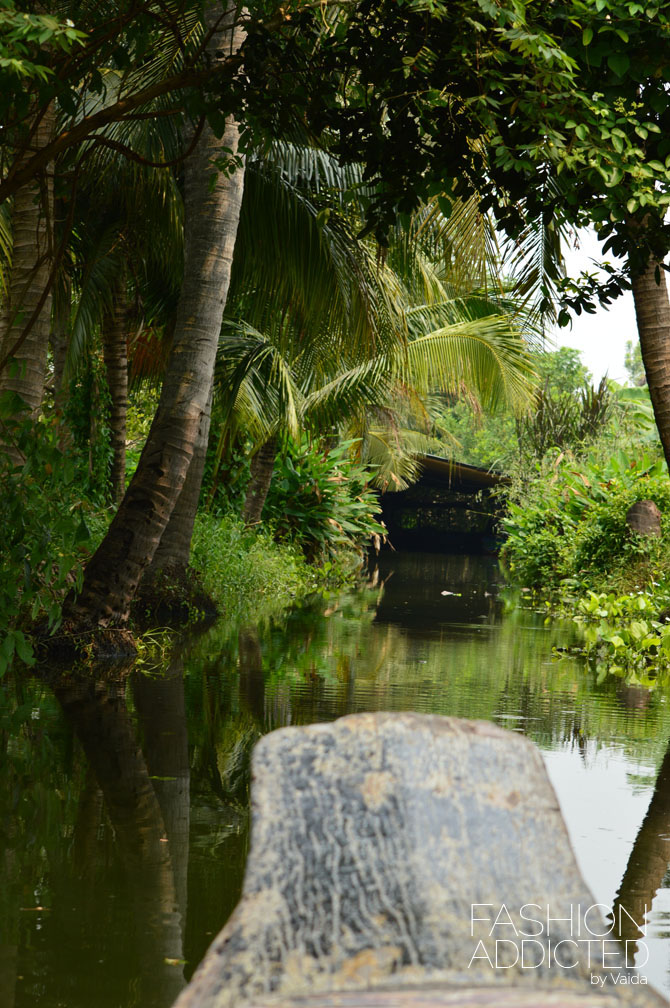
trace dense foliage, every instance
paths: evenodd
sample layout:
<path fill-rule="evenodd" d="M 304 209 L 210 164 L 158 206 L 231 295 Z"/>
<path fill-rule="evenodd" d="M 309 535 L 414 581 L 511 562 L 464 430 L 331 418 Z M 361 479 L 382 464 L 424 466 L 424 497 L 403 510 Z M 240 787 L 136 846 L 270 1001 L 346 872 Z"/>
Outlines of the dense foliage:
<path fill-rule="evenodd" d="M 582 644 L 575 648 L 594 663 L 601 678 L 610 673 L 623 676 L 630 682 L 652 686 L 657 676 L 670 668 L 670 628 L 666 625 L 670 610 L 670 479 L 656 439 L 649 439 L 644 424 L 644 412 L 624 414 L 619 406 L 615 422 L 587 445 L 551 449 L 535 462 L 532 471 L 519 472 L 509 494 L 507 515 L 503 522 L 506 538 L 501 557 L 509 580 L 527 592 L 532 605 L 570 616 L 582 629 Z M 652 500 L 661 512 L 661 536 L 638 534 L 627 523 L 628 509 L 636 502 Z"/>
<path fill-rule="evenodd" d="M 270 525 L 280 537 L 298 543 L 309 558 L 333 558 L 343 547 L 356 549 L 376 538 L 378 547 L 384 538 L 385 530 L 377 517 L 381 509 L 377 495 L 369 485 L 370 472 L 350 459 L 348 454 L 349 444 L 343 443 L 331 448 L 317 448 L 304 441 L 300 446 L 288 451 L 281 459 L 275 471 L 264 512 Z"/>
<path fill-rule="evenodd" d="M 37 438 L 34 423 L 24 414 L 23 422 L 13 427 L 12 457 L 0 454 L 0 614 L 5 627 L 0 640 L 0 677 L 16 655 L 27 664 L 34 664 L 34 650 L 26 631 L 39 618 L 50 632 L 59 626 L 63 599 L 81 576 L 81 560 L 90 536 L 80 488 L 75 481 L 76 469 L 74 461 L 60 450 L 54 425 L 43 424 Z M 15 404 L 0 396 L 0 423 L 10 414 L 15 417 Z"/>
<path fill-rule="evenodd" d="M 83 574 L 43 558 L 31 563 L 60 601 L 66 588 L 69 625 L 87 628 L 125 624 L 137 587 L 155 564 L 185 566 L 203 472 L 207 507 L 232 510 L 317 559 L 382 536 L 370 487 L 403 489 L 417 474 L 417 458 L 427 449 L 478 455 L 475 461 L 541 469 L 553 447 L 580 454 L 606 428 L 617 406 L 611 389 L 588 390 L 578 361 L 563 359 L 558 382 L 545 355 L 531 359 L 547 320 L 608 302 L 632 283 L 640 304 L 657 300 L 648 269 L 670 248 L 665 212 L 670 200 L 670 134 L 664 72 L 670 36 L 670 3 L 647 8 L 630 0 L 563 1 L 542 7 L 524 0 L 329 4 L 179 4 L 158 14 L 153 3 L 59 6 L 58 14 L 7 0 L 1 5 L 0 82 L 0 390 L 8 391 L 2 437 L 9 482 L 54 444 L 71 450 L 77 469 L 65 479 L 66 513 L 113 500 L 118 510 Z M 560 248 L 568 227 L 592 222 L 607 247 L 627 257 L 625 266 L 574 281 L 563 277 Z M 20 634 L 33 622 L 52 629 L 61 617 L 28 578 L 0 613 Z M 662 443 L 670 459 L 670 435 L 660 382 L 664 351 L 656 333 L 641 325 L 642 354 Z M 13 483 L 26 543 L 41 536 L 31 479 Z M 22 421 L 12 390 L 29 406 L 38 435 L 52 414 L 56 425 L 43 446 L 17 451 Z M 134 445 L 127 418 L 129 377 L 143 432 Z M 498 409 L 489 426 L 468 423 L 468 408 L 475 418 Z M 66 528 L 57 551 L 70 558 L 74 547 Z M 204 261 L 219 270 L 209 285 Z M 215 432 L 207 452 L 211 410 Z"/>
<path fill-rule="evenodd" d="M 630 531 L 626 524 L 626 512 L 635 501 L 654 499 L 662 512 L 670 511 L 670 484 L 664 462 L 654 453 L 617 450 L 610 439 L 604 439 L 580 457 L 569 451 L 552 450 L 538 463 L 534 474 L 523 479 L 512 491 L 504 524 L 506 535 L 503 558 L 512 578 L 521 584 L 549 591 L 567 583 L 572 588 L 607 584 L 633 587 L 659 574 L 668 543 L 661 540 L 641 537 Z M 669 523 L 663 534 L 670 535 Z"/>

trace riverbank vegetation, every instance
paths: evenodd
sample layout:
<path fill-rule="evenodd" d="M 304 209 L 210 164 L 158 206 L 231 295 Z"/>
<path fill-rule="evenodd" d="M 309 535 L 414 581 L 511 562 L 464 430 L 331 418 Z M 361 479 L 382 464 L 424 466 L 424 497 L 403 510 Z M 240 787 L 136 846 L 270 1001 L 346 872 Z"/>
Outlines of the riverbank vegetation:
<path fill-rule="evenodd" d="M 525 603 L 571 618 L 584 629 L 581 650 L 595 664 L 601 674 L 620 674 L 633 682 L 648 685 L 670 670 L 670 478 L 653 422 L 646 388 L 608 387 L 606 409 L 602 403 L 594 424 L 593 391 L 572 388 L 559 414 L 574 417 L 561 438 L 546 436 L 546 426 L 555 435 L 561 428 L 546 421 L 541 408 L 524 422 L 534 451 L 518 454 L 511 485 L 506 492 L 507 510 L 502 524 L 505 536 L 501 557 L 507 580 L 525 593 Z M 658 522 L 643 533 L 635 528 L 629 513 L 635 503 L 652 501 Z M 590 422 L 584 431 L 584 414 Z"/>
<path fill-rule="evenodd" d="M 0 525 L 0 672 L 16 657 L 32 660 L 31 636 L 124 634 L 138 599 L 149 606 L 157 585 L 189 586 L 193 527 L 211 543 L 202 559 L 216 569 L 212 543 L 258 558 L 278 541 L 277 563 L 296 571 L 286 593 L 302 592 L 304 562 L 330 577 L 346 553 L 383 538 L 372 490 L 400 490 L 416 477 L 421 452 L 462 448 L 486 463 L 507 464 L 514 443 L 526 458 L 591 438 L 615 407 L 605 385 L 574 400 L 557 394 L 534 352 L 546 327 L 634 289 L 642 358 L 664 457 L 670 460 L 670 406 L 664 381 L 670 352 L 656 321 L 670 317 L 661 263 L 670 246 L 665 216 L 670 200 L 670 131 L 664 73 L 670 6 L 641 9 L 630 0 L 549 5 L 464 3 L 296 4 L 179 4 L 167 14 L 153 5 L 61 5 L 56 14 L 7 1 L 0 12 L 0 478 L 6 499 Z M 565 278 L 561 250 L 572 228 L 590 224 L 624 266 Z M 238 579 L 222 560 L 214 582 L 222 598 Z M 478 428 L 465 421 L 503 408 L 508 413 Z M 247 579 L 250 585 L 272 576 L 272 567 Z"/>

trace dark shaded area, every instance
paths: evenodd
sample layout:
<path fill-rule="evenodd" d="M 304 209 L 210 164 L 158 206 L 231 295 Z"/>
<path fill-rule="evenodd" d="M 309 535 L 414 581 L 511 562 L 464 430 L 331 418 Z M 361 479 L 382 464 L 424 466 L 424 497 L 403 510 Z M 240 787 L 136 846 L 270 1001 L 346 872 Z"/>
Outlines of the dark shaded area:
<path fill-rule="evenodd" d="M 495 492 L 496 487 L 506 483 L 508 479 L 502 474 L 428 455 L 422 458 L 422 472 L 418 481 L 404 491 L 386 492 L 381 499 L 383 519 L 389 532 L 389 538 L 395 549 L 401 549 L 459 553 L 494 553 L 500 542 L 499 521 L 504 509 L 500 498 Z"/>
<path fill-rule="evenodd" d="M 383 592 L 376 608 L 375 622 L 395 624 L 413 635 L 433 635 L 438 632 L 456 635 L 463 632 L 464 626 L 495 620 L 501 613 L 498 591 L 501 575 L 495 558 L 478 555 L 446 555 L 429 552 L 409 552 L 399 555 L 384 551 L 374 562 L 377 580 L 383 584 Z"/>

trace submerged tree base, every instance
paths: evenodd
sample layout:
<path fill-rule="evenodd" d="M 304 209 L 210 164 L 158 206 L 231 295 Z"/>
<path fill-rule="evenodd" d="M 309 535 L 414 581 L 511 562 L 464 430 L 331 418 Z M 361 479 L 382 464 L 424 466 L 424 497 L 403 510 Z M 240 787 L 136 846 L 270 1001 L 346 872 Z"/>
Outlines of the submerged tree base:
<path fill-rule="evenodd" d="M 161 625 L 176 627 L 185 623 L 218 616 L 217 606 L 204 588 L 198 572 L 189 567 L 171 566 L 160 571 L 149 580 L 143 581 L 135 599 L 132 612 L 132 627 L 141 634 L 149 628 Z M 125 626 L 107 627 L 84 625 L 73 616 L 66 617 L 58 632 L 52 635 L 43 628 L 37 628 L 33 634 L 38 660 L 54 662 L 60 665 L 64 663 L 112 663 L 136 657 L 138 652 L 133 630 Z"/>
<path fill-rule="evenodd" d="M 204 587 L 200 574 L 190 566 L 176 565 L 169 565 L 150 576 L 145 576 L 136 594 L 131 611 L 133 621 L 140 627 L 154 626 L 158 623 L 173 626 L 201 619 L 211 618 L 219 615 L 219 610 L 214 600 Z"/>
<path fill-rule="evenodd" d="M 59 632 L 55 635 L 35 634 L 36 649 L 38 660 L 56 661 L 60 664 L 64 662 L 116 662 L 123 659 L 134 658 L 138 652 L 133 635 L 129 629 L 121 627 L 106 628 L 96 627 L 85 629 L 64 623 Z"/>

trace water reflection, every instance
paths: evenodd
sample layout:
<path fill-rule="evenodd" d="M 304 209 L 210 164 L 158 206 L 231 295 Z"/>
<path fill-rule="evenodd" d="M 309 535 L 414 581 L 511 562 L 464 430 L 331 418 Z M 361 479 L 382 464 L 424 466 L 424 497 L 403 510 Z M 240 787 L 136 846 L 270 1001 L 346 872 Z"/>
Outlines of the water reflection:
<path fill-rule="evenodd" d="M 651 909 L 657 891 L 663 886 L 670 862 L 670 745 L 661 764 L 650 803 L 630 854 L 623 878 L 613 905 L 613 920 L 619 938 L 635 941 L 646 931 L 647 914 Z"/>
<path fill-rule="evenodd" d="M 89 876 L 96 849 L 91 837 L 100 824 L 103 802 L 123 868 L 123 886 L 130 899 L 129 920 L 133 943 L 126 951 L 134 959 L 133 981 L 141 1002 L 149 1006 L 170 1005 L 184 985 L 183 972 L 182 922 L 185 916 L 188 855 L 189 771 L 181 660 L 175 660 L 164 675 L 152 681 L 134 676 L 133 690 L 139 728 L 144 734 L 144 748 L 139 746 L 138 733 L 128 711 L 124 678 L 107 681 L 60 680 L 53 685 L 54 693 L 86 757 L 94 780 L 88 775 L 77 818 L 78 832 L 89 838 L 75 845 L 79 856 L 74 863 L 83 882 Z M 95 917 L 94 907 L 89 908 L 90 917 Z M 96 801 L 96 790 L 103 798 Z"/>
<path fill-rule="evenodd" d="M 230 626 L 222 622 L 176 651 L 164 671 L 147 676 L 136 670 L 96 682 L 67 678 L 50 689 L 39 680 L 5 681 L 0 692 L 0 1005 L 28 1007 L 167 1008 L 238 900 L 248 841 L 249 753 L 260 734 L 283 725 L 328 720 L 354 711 L 408 709 L 491 720 L 531 736 L 543 749 L 586 879 L 600 901 L 611 903 L 617 893 L 633 915 L 666 884 L 670 846 L 670 757 L 665 752 L 670 732 L 670 712 L 664 696 L 613 680 L 600 682 L 572 658 L 555 659 L 551 648 L 568 645 L 572 630 L 524 610 L 503 614 L 497 592 L 498 568 L 489 558 L 386 554 L 371 574 L 368 586 L 333 603 L 296 608 L 281 624 Z M 670 956 L 670 938 L 657 937 L 649 974 L 662 985 Z M 662 888 L 654 904 L 660 937 L 663 913 Z"/>

